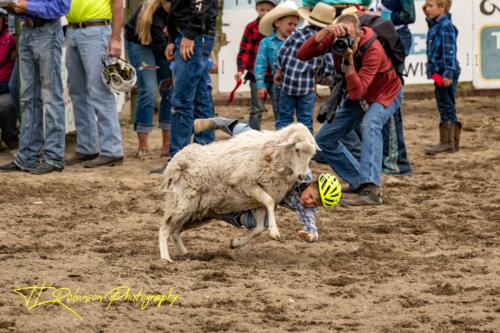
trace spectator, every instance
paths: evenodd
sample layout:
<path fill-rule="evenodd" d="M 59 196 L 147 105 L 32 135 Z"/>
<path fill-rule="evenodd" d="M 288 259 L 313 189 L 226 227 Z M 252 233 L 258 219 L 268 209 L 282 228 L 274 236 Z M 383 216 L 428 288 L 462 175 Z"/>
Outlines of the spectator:
<path fill-rule="evenodd" d="M 435 79 L 435 93 L 437 105 L 440 115 L 440 143 L 426 147 L 426 153 L 430 155 L 434 155 L 445 152 L 455 152 L 459 150 L 461 129 L 462 125 L 456 115 L 455 101 L 458 79 L 461 71 L 457 57 L 457 41 L 458 29 L 453 25 L 450 12 L 452 0 L 426 0 L 423 8 L 429 28 L 427 36 L 427 77 Z"/>
<path fill-rule="evenodd" d="M 125 26 L 126 49 L 131 63 L 135 68 L 138 76 L 138 91 L 139 95 L 137 100 L 134 127 L 138 137 L 139 145 L 136 157 L 143 159 L 151 158 L 148 142 L 148 134 L 153 130 L 153 119 L 156 103 L 156 96 L 159 87 L 161 99 L 159 113 L 159 127 L 162 131 L 162 145 L 161 156 L 168 156 L 170 133 L 171 103 L 170 99 L 172 82 L 172 75 L 169 62 L 165 57 L 164 51 L 167 45 L 166 27 L 170 3 L 165 0 L 152 0 L 143 3 L 135 12 Z"/>
<path fill-rule="evenodd" d="M 320 56 L 304 60 L 297 58 L 297 51 L 301 45 L 321 28 L 323 28 L 332 23 L 335 16 L 335 10 L 330 6 L 319 2 L 311 11 L 305 8 L 300 8 L 297 12 L 310 24 L 303 28 L 295 30 L 284 42 L 278 53 L 276 64 L 277 68 L 275 78 L 275 82 L 281 82 L 282 87 L 280 92 L 278 118 L 276 126 L 278 130 L 287 126 L 293 122 L 293 115 L 296 110 L 297 120 L 313 131 L 312 115 L 314 111 L 315 94 L 314 89 L 316 73 L 321 72 L 322 76 L 327 76 L 331 74 L 333 70 L 333 59 L 330 53 Z"/>
<path fill-rule="evenodd" d="M 336 17 L 339 17 L 342 13 L 342 11 L 346 8 L 354 5 L 358 5 L 367 7 L 371 4 L 372 0 L 303 0 L 303 6 L 308 8 L 312 8 L 318 3 L 324 3 L 330 5 L 336 9 Z"/>
<path fill-rule="evenodd" d="M 404 139 L 402 115 L 400 107 L 395 113 L 393 117 L 385 124 L 382 132 L 384 144 L 383 172 L 394 175 L 410 175 L 412 170 L 407 155 L 406 147 Z M 376 13 L 384 18 L 392 21 L 405 47 L 405 55 L 408 56 L 411 50 L 412 42 L 412 35 L 408 25 L 415 22 L 415 8 L 413 0 L 376 0 L 375 5 Z M 404 72 L 404 63 L 401 68 L 401 72 Z"/>
<path fill-rule="evenodd" d="M 6 144 L 7 148 L 13 150 L 18 148 L 18 136 L 19 132 L 16 125 L 17 121 L 16 113 L 9 94 L 9 81 L 13 72 L 16 55 L 16 42 L 15 37 L 10 34 L 8 24 L 9 26 L 9 17 L 7 11 L 1 8 L 0 9 L 0 118 L 1 140 Z"/>
<path fill-rule="evenodd" d="M 23 29 L 19 39 L 19 61 L 21 90 L 22 124 L 19 143 L 19 148 L 13 161 L 0 167 L 0 171 L 6 172 L 17 171 L 25 171 L 37 174 L 42 174 L 64 170 L 65 122 L 65 112 L 61 73 L 61 63 L 63 36 L 60 17 L 66 14 L 70 7 L 71 0 L 20 0 L 5 7 L 23 16 Z"/>
<path fill-rule="evenodd" d="M 253 129 L 260 130 L 262 114 L 266 110 L 263 101 L 258 98 L 254 70 L 255 63 L 260 41 L 265 37 L 259 31 L 259 24 L 264 15 L 274 8 L 277 5 L 278 1 L 274 0 L 256 0 L 256 9 L 258 17 L 246 25 L 241 41 L 239 51 L 237 58 L 237 72 L 235 76 L 236 81 L 240 80 L 246 70 L 245 80 L 250 82 L 251 98 L 251 103 L 249 119 L 249 124 Z M 266 76 L 265 80 L 272 83 L 272 74 L 266 69 Z"/>
<path fill-rule="evenodd" d="M 120 127 L 117 110 L 116 96 L 102 80 L 103 60 L 108 56 L 121 57 L 121 32 L 123 24 L 123 0 L 72 0 L 71 9 L 67 16 L 68 20 L 66 62 L 68 73 L 68 88 L 73 107 L 77 135 L 76 150 L 75 154 L 66 161 L 67 165 L 73 165 L 84 162 L 84 167 L 89 168 L 118 165 L 123 163 L 123 151 Z"/>
<path fill-rule="evenodd" d="M 218 0 L 207 0 L 193 1 L 172 0 L 168 20 L 168 26 L 169 40 L 166 51 L 167 60 L 174 61 L 175 68 L 173 72 L 174 82 L 172 94 L 172 106 L 171 131 L 169 154 L 171 158 L 180 150 L 190 143 L 193 132 L 193 122 L 195 118 L 208 118 L 213 116 L 213 104 L 207 83 L 209 79 L 208 68 L 209 58 L 214 45 L 216 24 L 216 20 L 218 13 Z M 195 136 L 194 141 L 200 144 L 212 143 L 215 137 L 213 131 L 208 131 Z M 152 171 L 152 173 L 162 173 L 167 164 L 160 168 Z"/>
<path fill-rule="evenodd" d="M 254 68 L 254 72 L 256 83 L 257 94 L 259 99 L 264 100 L 268 94 L 271 98 L 275 120 L 276 125 L 279 105 L 279 97 L 281 86 L 273 83 L 271 80 L 267 80 L 265 75 L 269 67 L 272 74 L 275 74 L 277 54 L 284 41 L 295 29 L 298 23 L 299 18 L 296 6 L 293 1 L 287 1 L 274 8 L 264 16 L 259 25 L 259 32 L 267 37 L 260 42 Z"/>
<path fill-rule="evenodd" d="M 297 54 L 299 59 L 307 59 L 329 51 L 331 43 L 339 37 L 350 36 L 354 39 L 352 45 L 343 56 L 335 55 L 335 64 L 342 64 L 345 77 L 348 97 L 341 104 L 333 121 L 324 123 L 316 136 L 316 141 L 321 149 L 319 156 L 330 165 L 340 177 L 348 183 L 356 194 L 350 201 L 350 205 L 374 205 L 383 204 L 379 189 L 381 185 L 382 150 L 382 139 L 381 132 L 383 126 L 401 104 L 402 94 L 401 83 L 395 70 L 391 70 L 393 64 L 371 28 L 367 27 L 361 27 L 358 18 L 354 15 L 341 15 L 336 24 L 331 25 L 317 33 L 302 45 Z M 360 161 L 356 160 L 340 141 L 342 137 L 358 125 L 361 124 L 361 133 L 362 137 Z M 361 47 L 366 48 L 365 52 L 357 52 Z M 355 58 L 359 69 L 355 67 Z"/>

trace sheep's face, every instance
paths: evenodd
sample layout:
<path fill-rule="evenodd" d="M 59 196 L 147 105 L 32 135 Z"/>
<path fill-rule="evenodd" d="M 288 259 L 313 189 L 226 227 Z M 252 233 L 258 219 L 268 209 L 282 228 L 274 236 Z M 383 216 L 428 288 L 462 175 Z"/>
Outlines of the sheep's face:
<path fill-rule="evenodd" d="M 284 143 L 278 144 L 283 148 L 282 152 L 289 163 L 287 167 L 289 175 L 294 177 L 299 180 L 304 180 L 310 161 L 316 152 L 316 143 L 313 136 L 305 126 L 296 124 L 295 123 L 294 128 Z"/>

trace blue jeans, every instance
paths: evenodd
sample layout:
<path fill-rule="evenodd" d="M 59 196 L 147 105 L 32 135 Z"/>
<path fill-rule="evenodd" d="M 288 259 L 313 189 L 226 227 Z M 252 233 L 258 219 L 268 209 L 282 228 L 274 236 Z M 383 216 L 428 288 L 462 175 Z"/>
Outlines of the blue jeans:
<path fill-rule="evenodd" d="M 156 104 L 156 94 L 160 85 L 160 94 L 161 98 L 159 116 L 159 128 L 164 129 L 170 129 L 171 105 L 171 88 L 162 88 L 161 84 L 163 80 L 172 80 L 172 74 L 169 67 L 170 65 L 163 54 L 159 55 L 154 53 L 151 47 L 128 41 L 125 43 L 130 62 L 136 70 L 137 75 L 138 95 L 135 117 L 134 128 L 137 133 L 150 133 L 153 128 L 153 121 Z M 140 69 L 145 64 L 159 66 L 157 70 Z"/>
<path fill-rule="evenodd" d="M 334 119 L 332 123 L 324 123 L 320 129 L 316 136 L 316 142 L 321 149 L 318 153 L 320 158 L 327 162 L 335 172 L 353 188 L 357 188 L 363 184 L 370 183 L 380 186 L 381 182 L 382 154 L 382 127 L 395 112 L 400 105 L 403 97 L 402 89 L 394 102 L 387 108 L 378 103 L 373 103 L 365 113 L 358 101 L 345 100 L 337 111 Z M 361 135 L 362 137 L 360 161 L 356 160 L 341 142 L 342 138 L 361 123 Z"/>
<path fill-rule="evenodd" d="M 66 39 L 67 44 L 66 57 L 66 64 L 68 72 L 68 84 L 69 92 L 72 103 L 77 134 L 76 152 L 87 155 L 99 153 L 104 156 L 115 157 L 123 157 L 123 151 L 120 126 L 117 109 L 117 100 L 115 94 L 102 82 L 101 73 L 103 68 L 102 60 L 107 54 L 108 43 L 111 36 L 111 26 L 97 26 L 78 29 L 68 28 Z"/>
<path fill-rule="evenodd" d="M 451 121 L 455 123 L 460 123 L 456 115 L 455 99 L 456 95 L 458 79 L 458 74 L 453 80 L 451 86 L 446 88 L 444 87 L 440 87 L 435 84 L 435 94 L 437 105 L 440 115 L 440 120 L 441 124 L 446 122 Z"/>
<path fill-rule="evenodd" d="M 52 23 L 47 23 L 42 27 L 31 29 L 25 26 L 20 34 L 19 43 L 19 60 L 21 91 L 20 93 L 21 105 L 23 112 L 19 148 L 15 158 L 16 165 L 21 169 L 28 170 L 36 166 L 40 161 L 40 153 L 43 152 L 43 161 L 58 168 L 64 168 L 65 128 L 65 109 L 61 73 L 61 65 L 63 34 L 59 20 Z"/>
<path fill-rule="evenodd" d="M 14 109 L 19 120 L 21 120 L 21 115 L 19 109 L 19 65 L 18 67 L 19 62 L 19 58 L 17 56 L 15 63 L 8 85 L 12 101 Z"/>
<path fill-rule="evenodd" d="M 294 111 L 296 111 L 297 121 L 303 123 L 312 133 L 313 129 L 312 117 L 314 110 L 314 102 L 315 100 L 314 91 L 302 96 L 291 96 L 285 93 L 285 90 L 280 90 L 278 118 L 276 122 L 276 128 L 279 129 L 283 128 L 293 123 L 293 119 Z"/>
<path fill-rule="evenodd" d="M 187 60 L 182 59 L 179 52 L 179 45 L 183 36 L 181 33 L 176 40 L 175 62 L 174 75 L 174 84 L 172 94 L 172 107 L 171 130 L 170 146 L 169 151 L 170 156 L 174 156 L 177 152 L 189 144 L 193 133 L 193 124 L 195 117 L 202 118 L 207 118 L 213 116 L 213 104 L 207 84 L 208 71 L 207 73 L 208 60 L 214 44 L 214 37 L 205 35 L 200 35 L 195 39 L 194 52 L 191 58 Z M 195 142 L 206 144 L 214 141 L 215 136 L 213 131 L 205 131 L 195 136 Z"/>

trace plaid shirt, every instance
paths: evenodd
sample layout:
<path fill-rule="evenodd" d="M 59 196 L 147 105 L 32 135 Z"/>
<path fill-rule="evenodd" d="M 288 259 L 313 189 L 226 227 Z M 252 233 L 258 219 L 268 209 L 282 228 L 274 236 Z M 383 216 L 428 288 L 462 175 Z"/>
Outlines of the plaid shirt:
<path fill-rule="evenodd" d="M 460 74 L 460 68 L 457 57 L 457 39 L 458 31 L 451 21 L 451 14 L 447 14 L 432 20 L 427 20 L 429 28 L 427 36 L 427 75 L 430 79 L 434 72 L 442 75 L 442 76 L 452 80 Z"/>
<path fill-rule="evenodd" d="M 242 73 L 246 70 L 249 74 L 253 75 L 254 71 L 254 67 L 259 46 L 260 41 L 266 36 L 260 34 L 259 29 L 259 25 L 260 19 L 258 18 L 251 22 L 246 26 L 240 45 L 239 52 L 237 58 L 237 70 Z M 270 72 L 266 74 L 271 75 Z"/>
<path fill-rule="evenodd" d="M 381 4 L 392 12 L 390 14 L 390 19 L 396 27 L 397 26 L 406 25 L 414 23 L 416 18 L 415 7 L 414 0 L 375 0 L 375 8 L 382 11 Z"/>
<path fill-rule="evenodd" d="M 261 41 L 259 46 L 254 68 L 254 73 L 256 81 L 256 85 L 257 89 L 266 88 L 265 77 L 269 67 L 271 72 L 274 76 L 276 65 L 275 66 L 276 61 L 278 52 L 283 43 L 284 42 L 277 37 L 275 31 L 271 35 L 265 38 Z"/>
<path fill-rule="evenodd" d="M 287 95 L 294 96 L 303 96 L 313 91 L 316 71 L 321 68 L 321 76 L 329 76 L 333 71 L 333 59 L 331 53 L 316 57 L 306 61 L 297 60 L 296 54 L 298 49 L 304 42 L 315 34 L 317 30 L 314 26 L 309 25 L 303 28 L 295 30 L 284 42 L 278 53 L 276 67 L 282 70 L 282 88 Z"/>
<path fill-rule="evenodd" d="M 309 169 L 304 180 L 296 183 L 292 189 L 286 194 L 285 198 L 281 201 L 279 205 L 294 211 L 299 219 L 299 222 L 303 225 L 303 229 L 307 232 L 313 233 L 315 237 L 316 242 L 319 239 L 318 232 L 316 225 L 316 213 L 317 209 L 316 207 L 312 208 L 305 207 L 301 204 L 300 199 L 301 195 L 305 188 L 311 184 L 312 180 L 312 173 L 310 169 Z"/>

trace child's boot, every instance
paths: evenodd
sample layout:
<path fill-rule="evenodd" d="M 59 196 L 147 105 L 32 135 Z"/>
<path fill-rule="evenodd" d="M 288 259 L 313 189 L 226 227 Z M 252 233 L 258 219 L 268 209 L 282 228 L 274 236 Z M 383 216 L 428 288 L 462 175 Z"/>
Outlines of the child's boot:
<path fill-rule="evenodd" d="M 432 145 L 425 148 L 425 153 L 429 155 L 434 155 L 445 152 L 452 152 L 454 148 L 454 131 L 455 127 L 453 121 L 448 121 L 443 123 L 439 125 L 440 135 L 440 143 L 436 145 Z"/>
<path fill-rule="evenodd" d="M 456 122 L 455 124 L 454 122 L 454 143 L 453 152 L 455 152 L 459 151 L 460 147 L 460 139 L 462 127 L 462 125 L 460 122 Z"/>
<path fill-rule="evenodd" d="M 227 134 L 232 135 L 232 131 L 234 127 L 238 122 L 238 120 L 221 117 L 214 117 L 216 118 L 198 119 L 194 120 L 194 130 L 195 134 L 208 130 L 221 130 Z"/>

